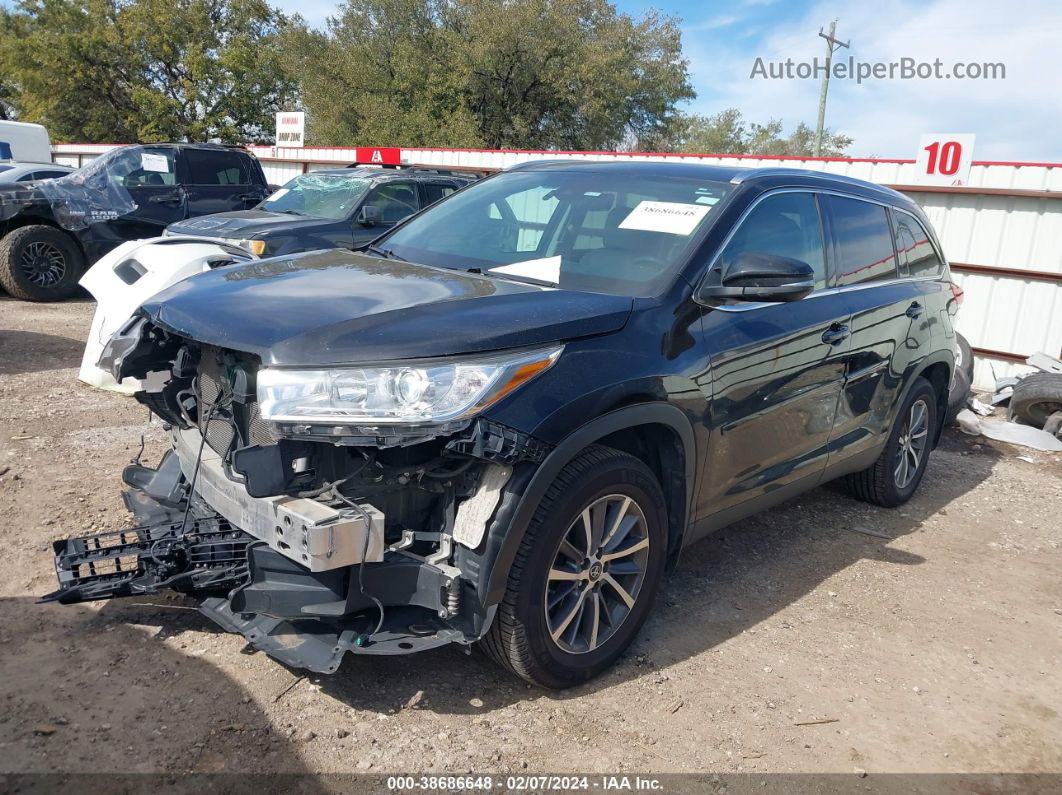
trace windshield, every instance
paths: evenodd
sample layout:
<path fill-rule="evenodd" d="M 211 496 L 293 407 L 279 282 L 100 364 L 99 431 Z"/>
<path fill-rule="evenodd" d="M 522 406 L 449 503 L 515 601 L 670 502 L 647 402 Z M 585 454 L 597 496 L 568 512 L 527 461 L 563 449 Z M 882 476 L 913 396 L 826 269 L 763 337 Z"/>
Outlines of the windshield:
<path fill-rule="evenodd" d="M 454 194 L 435 207 L 404 224 L 376 245 L 385 251 L 417 263 L 463 270 L 477 269 L 498 276 L 586 291 L 635 296 L 652 296 L 673 281 L 676 270 L 696 234 L 731 187 L 725 183 L 665 176 L 636 177 L 603 169 L 599 171 L 519 171 L 502 174 Z"/>
<path fill-rule="evenodd" d="M 358 200 L 371 184 L 369 180 L 345 175 L 308 173 L 296 177 L 259 204 L 258 209 L 274 212 L 339 220 L 349 216 Z"/>

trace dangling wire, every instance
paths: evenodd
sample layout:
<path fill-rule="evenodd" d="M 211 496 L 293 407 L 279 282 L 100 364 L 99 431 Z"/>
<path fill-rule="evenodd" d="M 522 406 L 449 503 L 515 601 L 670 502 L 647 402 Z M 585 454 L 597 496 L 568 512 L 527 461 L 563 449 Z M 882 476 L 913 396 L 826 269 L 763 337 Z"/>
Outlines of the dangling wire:
<path fill-rule="evenodd" d="M 339 500 L 350 506 L 361 516 L 366 528 L 366 536 L 363 551 L 362 562 L 358 568 L 358 584 L 361 595 L 373 601 L 378 609 L 379 613 L 378 621 L 374 630 L 369 636 L 370 641 L 379 633 L 383 626 L 385 615 L 385 608 L 381 601 L 375 596 L 365 591 L 363 577 L 364 568 L 369 550 L 373 525 L 371 516 L 359 505 L 338 492 L 338 486 L 334 486 L 331 493 Z"/>
<path fill-rule="evenodd" d="M 210 423 L 218 408 L 231 400 L 231 392 L 228 396 L 220 395 L 210 408 L 205 421 L 200 428 L 201 438 L 197 454 L 196 461 L 189 487 L 187 499 L 180 530 L 180 536 L 184 535 L 191 506 L 195 486 L 200 468 L 203 452 Z"/>

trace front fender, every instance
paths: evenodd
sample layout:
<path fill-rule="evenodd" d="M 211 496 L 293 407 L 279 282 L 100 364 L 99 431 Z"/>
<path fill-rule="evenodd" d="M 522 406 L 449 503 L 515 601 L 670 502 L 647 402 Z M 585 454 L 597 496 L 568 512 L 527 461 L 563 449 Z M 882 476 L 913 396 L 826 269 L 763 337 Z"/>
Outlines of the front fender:
<path fill-rule="evenodd" d="M 483 607 L 489 609 L 498 603 L 503 597 L 510 568 L 534 513 L 550 485 L 566 464 L 587 447 L 615 432 L 643 425 L 664 425 L 676 432 L 684 449 L 685 503 L 680 521 L 683 531 L 688 524 L 694 489 L 697 459 L 694 430 L 687 415 L 677 407 L 666 403 L 644 403 L 627 406 L 604 414 L 581 426 L 561 440 L 537 468 L 515 478 L 508 499 L 504 500 L 489 530 L 479 562 L 480 580 L 478 589 Z"/>

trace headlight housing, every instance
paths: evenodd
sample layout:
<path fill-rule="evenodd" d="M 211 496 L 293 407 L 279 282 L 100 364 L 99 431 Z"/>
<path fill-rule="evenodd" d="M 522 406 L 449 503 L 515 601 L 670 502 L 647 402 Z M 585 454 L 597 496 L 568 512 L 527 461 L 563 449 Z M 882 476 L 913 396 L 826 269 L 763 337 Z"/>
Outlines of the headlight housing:
<path fill-rule="evenodd" d="M 423 425 L 444 423 L 473 416 L 551 367 L 561 354 L 563 345 L 545 349 L 516 351 L 501 355 L 456 357 L 360 366 L 353 365 L 324 369 L 263 368 L 257 374 L 257 394 L 262 418 L 273 422 L 315 424 Z"/>

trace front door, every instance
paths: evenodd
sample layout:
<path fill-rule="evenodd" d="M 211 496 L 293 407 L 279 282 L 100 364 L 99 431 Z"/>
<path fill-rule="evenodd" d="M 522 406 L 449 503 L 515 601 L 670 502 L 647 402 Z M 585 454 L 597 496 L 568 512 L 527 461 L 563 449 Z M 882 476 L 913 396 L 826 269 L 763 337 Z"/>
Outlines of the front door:
<path fill-rule="evenodd" d="M 703 479 L 698 498 L 699 518 L 733 509 L 760 497 L 792 493 L 814 484 L 825 469 L 838 400 L 844 380 L 845 355 L 849 345 L 849 312 L 843 296 L 827 291 L 824 235 L 816 196 L 808 192 L 789 191 L 770 194 L 757 203 L 736 230 L 712 267 L 724 269 L 741 252 L 757 252 L 799 259 L 813 266 L 818 289 L 803 300 L 783 303 L 736 304 L 707 310 L 702 323 L 704 343 L 710 354 L 711 405 L 706 419 L 710 427 L 709 460 L 702 463 Z"/>
<path fill-rule="evenodd" d="M 362 225 L 355 219 L 353 232 L 355 248 L 362 246 L 391 229 L 395 224 L 416 212 L 420 206 L 416 185 L 413 181 L 396 180 L 387 182 L 372 189 L 361 206 L 377 207 L 380 212 L 380 221 L 368 227 Z"/>
<path fill-rule="evenodd" d="M 177 150 L 171 147 L 142 146 L 125 148 L 109 163 L 102 188 L 113 195 L 99 197 L 99 203 L 115 208 L 114 217 L 101 219 L 90 224 L 85 233 L 87 250 L 93 259 L 125 241 L 160 236 L 167 225 L 185 219 L 186 197 L 178 175 L 182 167 Z"/>

